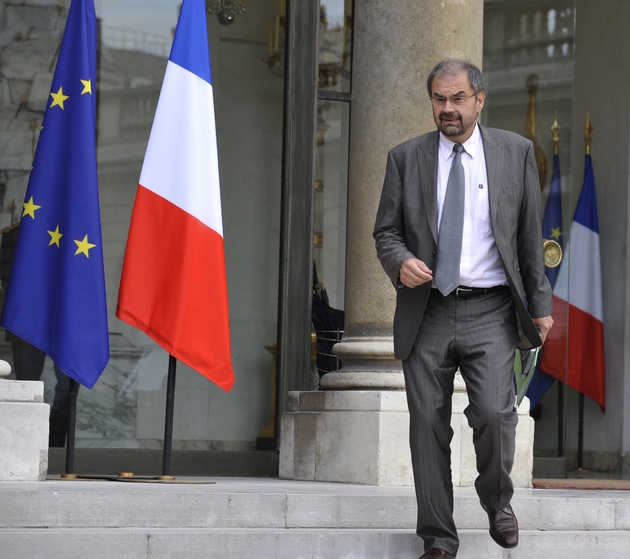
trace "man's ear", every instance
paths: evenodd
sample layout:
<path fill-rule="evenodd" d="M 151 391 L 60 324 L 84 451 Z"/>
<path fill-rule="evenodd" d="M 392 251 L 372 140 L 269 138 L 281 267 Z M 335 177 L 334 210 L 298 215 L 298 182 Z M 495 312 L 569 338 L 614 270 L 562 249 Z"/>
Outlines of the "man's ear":
<path fill-rule="evenodd" d="M 477 111 L 480 112 L 483 108 L 485 101 L 485 91 L 482 91 L 477 94 Z"/>

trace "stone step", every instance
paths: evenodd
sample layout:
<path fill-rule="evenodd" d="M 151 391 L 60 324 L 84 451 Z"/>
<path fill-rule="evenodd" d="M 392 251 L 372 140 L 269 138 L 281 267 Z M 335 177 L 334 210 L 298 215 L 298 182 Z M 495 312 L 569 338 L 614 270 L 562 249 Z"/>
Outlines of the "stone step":
<path fill-rule="evenodd" d="M 421 541 L 409 530 L 358 529 L 213 529 L 207 528 L 151 529 L 129 528 L 73 529 L 66 528 L 49 530 L 35 529 L 0 529 L 0 556 L 6 559 L 147 559 L 365 559 L 416 559 L 422 554 Z M 589 532 L 557 531 L 553 532 L 521 531 L 519 546 L 511 550 L 505 550 L 496 545 L 485 530 L 461 530 L 460 534 L 461 544 L 457 559 L 602 559 L 627 559 L 629 551 L 630 531 L 601 531 Z"/>
<path fill-rule="evenodd" d="M 324 528 L 414 529 L 416 510 L 414 491 L 412 487 L 383 487 L 316 482 L 300 482 L 258 478 L 220 478 L 210 484 L 205 480 L 189 478 L 182 484 L 167 484 L 96 481 L 6 482 L 0 484 L 0 528 L 107 528 L 111 527 L 202 528 Z M 626 491 L 586 491 L 555 489 L 517 489 L 512 503 L 522 530 L 560 531 L 571 530 L 630 530 L 630 493 Z M 474 488 L 455 488 L 455 520 L 460 529 L 487 529 L 487 517 L 481 508 Z"/>
<path fill-rule="evenodd" d="M 170 484 L 94 481 L 5 482 L 0 484 L 0 559 L 49 559 L 182 558 L 330 559 L 417 558 L 421 553 L 421 543 L 415 534 L 416 498 L 412 487 L 383 487 L 313 482 L 299 482 L 265 478 L 180 479 L 181 484 Z M 626 558 L 630 556 L 630 494 L 626 491 L 585 491 L 553 489 L 517 489 L 512 503 L 521 526 L 521 543 L 515 550 L 502 550 L 488 537 L 487 520 L 473 488 L 455 488 L 455 515 L 461 538 L 460 559 L 551 557 L 555 559 Z"/>

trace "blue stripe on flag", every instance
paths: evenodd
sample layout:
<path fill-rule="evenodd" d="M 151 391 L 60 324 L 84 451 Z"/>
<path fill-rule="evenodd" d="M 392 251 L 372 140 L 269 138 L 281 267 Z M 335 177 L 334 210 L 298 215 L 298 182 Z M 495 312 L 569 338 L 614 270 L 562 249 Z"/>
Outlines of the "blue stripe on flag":
<path fill-rule="evenodd" d="M 596 196 L 594 174 L 590 155 L 585 155 L 585 161 L 584 184 L 575 212 L 574 221 L 599 234 Z"/>
<path fill-rule="evenodd" d="M 204 0 L 184 0 L 182 5 L 169 60 L 196 75 L 212 85 L 205 5 Z"/>

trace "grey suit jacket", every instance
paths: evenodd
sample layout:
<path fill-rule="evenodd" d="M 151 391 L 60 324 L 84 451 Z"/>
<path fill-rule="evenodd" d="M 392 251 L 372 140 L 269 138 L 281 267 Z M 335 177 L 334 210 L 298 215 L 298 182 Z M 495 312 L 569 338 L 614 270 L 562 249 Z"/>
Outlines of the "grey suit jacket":
<path fill-rule="evenodd" d="M 404 359 L 408 357 L 417 334 L 431 289 L 431 282 L 412 289 L 403 286 L 398 277 L 401 266 L 406 259 L 414 257 L 425 262 L 431 270 L 435 270 L 438 236 L 437 213 L 437 178 L 439 134 L 437 130 L 405 142 L 391 150 L 388 157 L 385 179 L 373 234 L 376 242 L 377 256 L 398 292 L 394 322 L 395 358 Z M 539 181 L 532 143 L 518 134 L 480 126 L 487 168 L 491 225 L 500 257 L 503 264 L 517 309 L 521 347 L 540 345 L 535 327 L 531 319 L 550 315 L 553 307 L 550 285 L 544 273 Z M 527 301 L 527 311 L 524 310 L 523 301 Z"/>

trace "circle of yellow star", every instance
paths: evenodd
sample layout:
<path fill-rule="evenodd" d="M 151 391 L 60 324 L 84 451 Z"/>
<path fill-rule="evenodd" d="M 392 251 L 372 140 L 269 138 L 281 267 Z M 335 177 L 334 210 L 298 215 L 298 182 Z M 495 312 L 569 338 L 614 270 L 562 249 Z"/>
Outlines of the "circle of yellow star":
<path fill-rule="evenodd" d="M 84 87 L 81 93 L 81 95 L 88 93 L 91 95 L 92 93 L 91 79 L 85 80 L 82 79 L 80 80 Z"/>
<path fill-rule="evenodd" d="M 46 231 L 50 234 L 51 238 L 49 245 L 50 246 L 54 244 L 58 247 L 60 247 L 60 240 L 63 235 L 59 231 L 59 226 L 58 224 L 55 230 L 56 231 Z"/>
<path fill-rule="evenodd" d="M 60 106 L 61 109 L 64 110 L 64 101 L 70 97 L 63 94 L 61 85 L 57 93 L 50 92 L 50 95 L 53 99 L 52 104 L 51 102 L 50 108 L 56 106 Z"/>
<path fill-rule="evenodd" d="M 27 203 L 26 201 L 23 205 L 24 209 L 22 216 L 23 217 L 27 215 L 30 215 L 34 220 L 35 218 L 35 211 L 41 208 L 41 206 L 34 204 L 34 199 L 32 195 Z"/>
<path fill-rule="evenodd" d="M 560 227 L 556 228 L 552 228 L 551 231 L 551 237 L 555 239 L 559 239 L 561 235 Z"/>
<path fill-rule="evenodd" d="M 88 242 L 88 238 L 87 233 L 82 241 L 74 240 L 78 247 L 75 255 L 82 253 L 89 259 L 89 250 L 96 246 L 96 245 Z"/>

